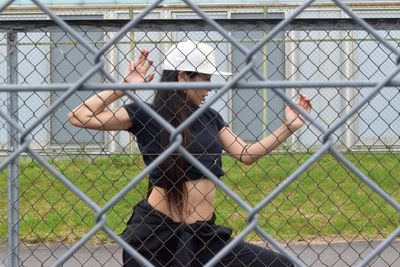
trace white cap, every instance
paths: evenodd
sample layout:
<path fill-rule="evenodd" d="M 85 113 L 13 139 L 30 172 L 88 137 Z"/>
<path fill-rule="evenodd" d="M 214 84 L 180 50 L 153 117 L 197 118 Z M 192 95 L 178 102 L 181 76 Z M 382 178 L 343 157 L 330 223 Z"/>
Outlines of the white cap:
<path fill-rule="evenodd" d="M 189 40 L 187 41 L 182 41 L 177 44 L 173 44 L 166 54 L 166 58 L 163 64 L 163 70 L 173 70 L 193 72 L 215 75 L 231 75 L 232 73 L 225 72 L 219 71 L 215 68 L 216 64 L 213 49 L 209 46 L 203 43 Z"/>

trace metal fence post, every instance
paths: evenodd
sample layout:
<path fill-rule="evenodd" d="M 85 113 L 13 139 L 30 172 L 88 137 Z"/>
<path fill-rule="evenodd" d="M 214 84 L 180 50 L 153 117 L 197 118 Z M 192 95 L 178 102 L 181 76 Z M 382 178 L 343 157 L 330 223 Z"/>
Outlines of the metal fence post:
<path fill-rule="evenodd" d="M 19 192 L 18 167 L 18 157 L 15 157 L 8 166 L 8 231 L 9 235 L 8 244 L 8 264 L 10 267 L 19 266 L 19 225 L 18 221 L 19 213 L 18 196 Z M 17 32 L 11 30 L 7 32 L 7 84 L 18 84 L 18 78 L 17 65 L 18 63 L 18 49 L 16 49 L 17 37 Z M 18 93 L 10 91 L 8 99 L 8 111 L 10 118 L 17 122 L 18 122 Z M 9 146 L 8 150 L 10 154 L 17 149 L 18 143 L 18 130 L 8 125 L 8 142 Z"/>

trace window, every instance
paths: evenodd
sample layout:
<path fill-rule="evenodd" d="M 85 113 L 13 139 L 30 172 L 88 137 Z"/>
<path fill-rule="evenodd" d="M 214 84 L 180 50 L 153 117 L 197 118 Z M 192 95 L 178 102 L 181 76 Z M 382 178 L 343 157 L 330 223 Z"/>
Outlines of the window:
<path fill-rule="evenodd" d="M 81 44 L 76 43 L 75 39 L 67 33 L 61 32 L 51 32 L 51 39 L 52 41 L 50 51 L 50 75 L 51 83 L 73 83 L 78 80 L 93 67 L 94 56 L 87 51 Z M 67 116 L 68 112 L 77 106 L 92 94 L 92 92 L 77 92 L 65 101 L 65 103 L 55 110 L 51 117 L 51 127 L 50 132 L 52 145 L 73 144 L 104 143 L 104 132 L 81 129 L 73 126 L 67 122 Z M 104 32 L 87 32 L 83 34 L 86 39 L 100 46 L 104 36 Z M 81 19 L 101 19 L 103 16 L 63 16 L 64 19 L 78 18 Z M 93 83 L 101 83 L 105 80 L 98 73 L 91 77 L 89 81 Z M 64 92 L 53 92 L 51 95 L 51 103 L 53 103 Z"/>

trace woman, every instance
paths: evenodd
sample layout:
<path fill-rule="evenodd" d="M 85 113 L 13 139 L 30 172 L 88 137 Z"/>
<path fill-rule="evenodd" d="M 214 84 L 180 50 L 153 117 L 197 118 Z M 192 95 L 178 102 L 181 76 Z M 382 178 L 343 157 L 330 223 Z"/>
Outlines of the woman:
<path fill-rule="evenodd" d="M 215 225 L 214 204 L 216 193 L 216 185 L 176 152 L 150 174 L 148 198 L 136 205 L 122 237 L 155 266 L 201 266 L 206 263 L 232 239 L 230 229 Z M 218 177 L 224 176 L 221 166 L 222 149 L 235 158 L 246 164 L 251 164 L 274 149 L 304 124 L 303 118 L 289 106 L 285 110 L 286 122 L 271 135 L 252 144 L 247 144 L 232 132 L 217 112 L 212 109 L 208 109 L 182 133 L 182 145 L 206 167 Z M 170 145 L 170 135 L 135 102 L 112 110 L 106 107 L 125 94 L 121 91 L 103 91 L 91 97 L 69 114 L 69 122 L 78 127 L 110 131 L 119 130 L 126 130 L 135 135 L 145 163 L 149 164 Z M 202 43 L 186 41 L 173 46 L 167 53 L 161 80 L 165 82 L 200 82 L 209 81 L 212 74 L 217 73 L 212 48 Z M 188 90 L 157 90 L 151 107 L 171 124 L 176 127 L 195 111 L 208 95 L 208 89 L 190 89 Z M 258 246 L 242 241 L 220 261 L 218 266 L 293 266 L 285 257 Z M 154 77 L 154 72 L 147 74 L 154 61 L 148 59 L 149 52 L 144 49 L 139 57 L 130 64 L 125 75 L 124 82 L 131 83 L 150 82 Z M 301 94 L 297 102 L 305 111 L 310 112 L 311 106 L 309 99 Z M 141 266 L 124 250 L 123 255 L 124 266 Z"/>

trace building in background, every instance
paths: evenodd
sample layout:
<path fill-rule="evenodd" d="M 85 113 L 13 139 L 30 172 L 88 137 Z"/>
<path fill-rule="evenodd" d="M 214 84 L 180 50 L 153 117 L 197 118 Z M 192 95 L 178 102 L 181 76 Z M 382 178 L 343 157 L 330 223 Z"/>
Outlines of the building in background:
<path fill-rule="evenodd" d="M 258 68 L 270 80 L 310 81 L 315 80 L 378 80 L 386 75 L 395 65 L 395 60 L 391 54 L 364 32 L 330 31 L 317 30 L 313 31 L 282 32 L 255 55 Z M 82 45 L 75 43 L 72 37 L 62 32 L 38 32 L 18 33 L 18 61 L 17 68 L 19 84 L 71 83 L 75 81 L 93 65 L 93 57 Z M 75 128 L 66 123 L 66 114 L 90 94 L 86 92 L 79 92 L 58 109 L 33 132 L 34 140 L 31 146 L 39 150 L 75 152 L 80 151 L 101 153 L 135 149 L 135 144 L 128 133 L 97 132 Z M 337 146 L 345 150 L 398 148 L 400 125 L 397 108 L 400 104 L 399 89 L 388 88 L 375 97 L 367 107 L 363 109 L 336 132 Z M 244 56 L 215 32 L 205 32 L 200 31 L 166 33 L 160 32 L 139 32 L 127 34 L 106 56 L 110 73 L 120 79 L 128 62 L 141 47 L 151 48 L 153 57 L 159 64 L 163 59 L 163 54 L 172 42 L 183 39 L 204 40 L 216 46 L 220 70 L 237 72 L 244 63 Z M 249 142 L 263 137 L 281 124 L 285 103 L 269 89 L 232 90 L 214 105 L 235 132 Z M 149 1 L 58 1 L 40 1 L 52 7 L 53 12 L 66 19 L 95 20 L 127 19 L 134 17 L 144 9 Z M 299 1 L 262 1 L 258 3 L 235 1 L 194 1 L 214 19 L 285 18 L 297 7 Z M 368 89 L 354 88 L 310 88 L 301 91 L 313 97 L 314 111 L 313 116 L 327 127 L 359 101 Z M 57 98 L 59 93 L 39 92 L 18 92 L 19 104 L 18 115 L 22 126 L 26 127 Z M 363 18 L 400 18 L 400 5 L 394 1 L 345 1 Z M 179 1 L 165 1 L 163 5 L 152 12 L 146 19 L 186 19 L 198 18 L 187 6 Z M 28 20 L 49 19 L 28 1 L 20 0 L 0 15 L 0 20 Z M 298 133 L 298 139 L 293 138 L 287 142 L 286 148 L 303 151 L 321 146 L 320 133 L 310 125 Z M 300 18 L 347 18 L 346 14 L 330 1 L 319 1 L 301 14 Z M 269 33 L 262 29 L 254 29 L 249 32 L 231 30 L 231 35 L 249 48 Z M 7 83 L 7 38 L 4 30 L 0 35 L 0 83 Z M 98 48 L 115 34 L 98 31 L 90 31 L 82 34 Z M 0 108 L 6 112 L 8 93 L 0 92 Z M 386 33 L 388 38 L 395 41 L 399 38 L 399 31 L 391 30 Z M 0 119 L 0 136 L 8 136 L 5 122 Z M 145 91 L 138 93 L 146 101 L 151 101 L 151 92 Z M 0 138 L 0 150 L 4 151 L 8 148 L 6 138 Z M 90 81 L 101 83 L 105 81 L 101 75 L 95 75 Z M 294 89 L 283 89 L 288 96 L 293 96 L 298 92 Z M 255 77 L 248 75 L 245 80 L 256 81 Z M 156 68 L 159 73 L 162 69 L 157 64 Z M 215 76 L 214 81 L 224 81 Z"/>

